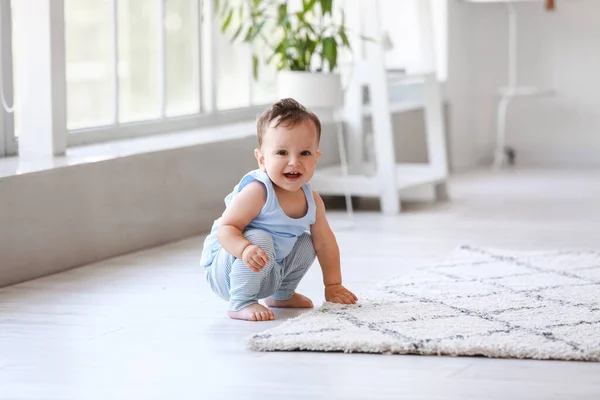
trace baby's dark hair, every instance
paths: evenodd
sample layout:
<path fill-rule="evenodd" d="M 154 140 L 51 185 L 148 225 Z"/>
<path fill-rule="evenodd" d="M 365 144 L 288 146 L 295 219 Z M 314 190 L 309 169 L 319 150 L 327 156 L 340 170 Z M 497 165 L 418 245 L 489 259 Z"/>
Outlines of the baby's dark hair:
<path fill-rule="evenodd" d="M 307 120 L 312 121 L 316 129 L 318 142 L 320 141 L 321 131 L 321 124 L 319 118 L 313 113 L 308 110 L 298 102 L 291 98 L 285 98 L 275 103 L 267 110 L 261 114 L 257 120 L 257 133 L 259 148 L 262 144 L 262 138 L 264 134 L 269 127 L 271 122 L 276 120 L 274 127 L 281 125 L 288 127 L 293 127 L 302 122 Z"/>

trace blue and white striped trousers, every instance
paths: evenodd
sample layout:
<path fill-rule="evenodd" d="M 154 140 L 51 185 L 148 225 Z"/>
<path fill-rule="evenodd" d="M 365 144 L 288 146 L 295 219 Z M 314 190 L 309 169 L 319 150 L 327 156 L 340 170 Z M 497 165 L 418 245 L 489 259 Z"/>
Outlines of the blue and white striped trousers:
<path fill-rule="evenodd" d="M 250 229 L 244 232 L 245 238 L 265 251 L 270 260 L 260 272 L 254 272 L 244 264 L 243 260 L 237 258 L 221 248 L 210 266 L 206 267 L 206 278 L 212 290 L 218 295 L 229 302 L 229 310 L 238 311 L 256 302 L 260 299 L 269 298 L 277 300 L 287 300 L 293 295 L 299 283 L 315 259 L 316 255 L 311 236 L 308 232 L 299 236 L 294 247 L 288 256 L 279 263 L 275 261 L 275 254 L 272 236 L 268 232 L 258 229 Z"/>

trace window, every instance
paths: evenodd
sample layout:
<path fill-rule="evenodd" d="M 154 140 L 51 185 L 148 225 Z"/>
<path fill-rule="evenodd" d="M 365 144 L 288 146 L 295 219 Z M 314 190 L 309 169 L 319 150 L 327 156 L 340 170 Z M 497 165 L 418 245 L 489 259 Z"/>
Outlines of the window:
<path fill-rule="evenodd" d="M 114 101 L 116 85 L 115 78 L 114 57 L 113 20 L 112 0 L 83 1 L 79 0 L 65 0 L 64 6 L 65 20 L 66 79 L 67 89 L 67 128 L 72 129 L 113 124 L 117 122 Z"/>
<path fill-rule="evenodd" d="M 200 13 L 198 0 L 65 0 L 66 83 L 67 87 L 67 129 L 72 130 L 107 125 L 113 125 L 162 119 L 200 113 L 200 65 L 199 25 Z"/>
<path fill-rule="evenodd" d="M 232 109 L 246 107 L 250 105 L 250 91 L 252 80 L 253 79 L 251 73 L 244 73 L 251 71 L 251 48 L 238 43 L 230 43 L 229 38 L 224 36 L 217 28 L 216 37 L 215 65 L 216 69 L 216 105 L 217 109 Z"/>
<path fill-rule="evenodd" d="M 67 126 L 70 144 L 88 143 L 105 138 L 117 138 L 197 126 L 204 121 L 215 121 L 219 113 L 235 110 L 241 117 L 254 118 L 255 112 L 248 107 L 267 104 L 274 99 L 274 70 L 261 68 L 261 79 L 257 82 L 252 77 L 251 51 L 248 46 L 230 43 L 229 39 L 220 33 L 218 21 L 211 11 L 212 1 L 192 0 L 64 0 L 67 104 Z"/>
<path fill-rule="evenodd" d="M 12 35 L 12 22 L 10 1 L 2 1 L 0 4 L 0 157 L 8 155 L 12 155 L 16 153 L 16 144 L 13 113 L 14 109 L 13 94 Z"/>
<path fill-rule="evenodd" d="M 255 80 L 252 74 L 252 48 L 239 43 L 231 43 L 228 37 L 224 35 L 217 28 L 216 39 L 216 49 L 215 53 L 216 59 L 216 107 L 220 110 L 233 109 L 268 103 L 275 100 L 276 94 L 275 82 L 276 72 L 275 67 L 259 64 L 258 69 L 259 80 Z M 260 41 L 256 46 L 264 46 Z"/>
<path fill-rule="evenodd" d="M 66 96 L 52 104 L 65 104 L 58 112 L 66 112 L 66 123 L 62 125 L 62 118 L 56 119 L 68 133 L 68 144 L 73 145 L 192 128 L 205 124 L 256 117 L 257 110 L 275 99 L 275 68 L 260 65 L 259 82 L 253 79 L 251 49 L 246 45 L 234 44 L 220 32 L 220 22 L 212 11 L 214 0 L 54 0 L 50 3 L 52 18 L 51 32 L 61 39 L 64 32 L 64 55 L 60 47 L 52 56 L 64 62 L 64 73 L 53 74 L 53 81 L 65 79 Z M 389 68 L 411 70 L 420 62 L 416 5 L 419 0 L 381 0 L 384 27 L 393 45 L 386 61 Z M 11 58 L 10 2 L 0 0 L 2 15 L 2 74 L 7 98 L 12 97 L 12 73 L 19 74 L 20 68 L 11 68 Z M 446 73 L 446 0 L 432 0 L 439 74 L 444 80 Z M 3 155 L 15 148 L 12 114 L 2 113 L 0 150 Z M 15 23 L 26 32 L 27 13 L 13 8 L 17 16 Z M 23 63 L 27 59 L 20 50 Z M 28 80 L 22 73 L 21 81 Z M 21 89 L 17 87 L 16 100 Z"/>
<path fill-rule="evenodd" d="M 166 38 L 166 105 L 165 112 L 167 117 L 172 117 L 200 112 L 201 101 L 200 96 L 201 92 L 200 81 L 200 55 L 199 18 L 200 12 L 197 2 L 188 0 L 168 0 L 166 4 L 165 20 Z"/>

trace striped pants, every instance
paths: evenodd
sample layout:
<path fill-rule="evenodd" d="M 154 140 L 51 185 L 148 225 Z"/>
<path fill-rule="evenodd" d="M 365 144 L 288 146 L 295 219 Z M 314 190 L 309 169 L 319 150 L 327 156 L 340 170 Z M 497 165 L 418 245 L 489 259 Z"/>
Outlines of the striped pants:
<path fill-rule="evenodd" d="M 293 295 L 300 281 L 314 261 L 316 256 L 310 233 L 305 233 L 299 236 L 294 247 L 288 256 L 280 263 L 276 262 L 273 239 L 269 233 L 258 229 L 250 229 L 244 232 L 246 239 L 262 248 L 270 260 L 260 272 L 254 272 L 244 264 L 243 260 L 237 258 L 221 248 L 210 266 L 206 268 L 206 278 L 212 290 L 218 295 L 229 302 L 229 310 L 238 311 L 266 297 L 277 300 L 287 300 Z"/>

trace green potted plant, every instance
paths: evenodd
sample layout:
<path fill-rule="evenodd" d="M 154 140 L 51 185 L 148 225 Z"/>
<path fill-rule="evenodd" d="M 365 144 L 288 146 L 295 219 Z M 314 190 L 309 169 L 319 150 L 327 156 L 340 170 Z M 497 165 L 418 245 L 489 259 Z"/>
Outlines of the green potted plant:
<path fill-rule="evenodd" d="M 261 63 L 274 65 L 278 71 L 277 78 L 277 97 L 293 97 L 308 107 L 323 107 L 340 105 L 342 100 L 341 83 L 338 67 L 338 58 L 342 49 L 351 47 L 348 39 L 343 10 L 334 8 L 334 0 L 306 0 L 296 1 L 274 0 L 216 0 L 216 11 L 219 17 L 221 31 L 229 36 L 231 40 L 253 45 L 253 77 L 258 78 L 258 67 Z"/>

